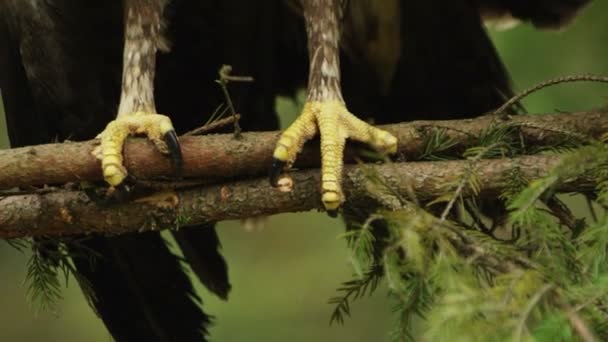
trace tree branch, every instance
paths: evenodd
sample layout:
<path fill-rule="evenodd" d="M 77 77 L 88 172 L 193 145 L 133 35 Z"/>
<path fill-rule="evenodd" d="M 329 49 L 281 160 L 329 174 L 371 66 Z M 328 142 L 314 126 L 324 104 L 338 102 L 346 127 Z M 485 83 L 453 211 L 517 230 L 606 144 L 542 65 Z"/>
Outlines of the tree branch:
<path fill-rule="evenodd" d="M 12 238 L 30 236 L 51 236 L 97 232 L 111 234 L 148 230 L 174 228 L 178 225 L 191 225 L 204 222 L 236 219 L 289 212 L 296 212 L 322 208 L 319 190 L 319 174 L 317 169 L 290 173 L 294 184 L 290 192 L 270 187 L 265 178 L 160 193 L 128 203 L 106 207 L 101 207 L 89 199 L 83 192 L 64 190 L 42 194 L 27 194 L 0 198 L 0 238 Z M 466 161 L 399 163 L 379 165 L 349 166 L 345 168 L 344 188 L 348 198 L 365 203 L 391 202 L 397 193 L 406 198 L 413 193 L 421 201 L 432 199 L 445 191 L 441 186 L 463 173 L 470 164 Z M 526 156 L 510 159 L 481 160 L 476 165 L 476 172 L 480 175 L 482 195 L 496 194 L 504 185 L 504 174 L 517 166 L 523 176 L 531 179 L 540 177 L 559 162 L 559 156 Z M 571 179 L 556 191 L 584 191 L 592 188 L 592 183 L 584 179 Z M 385 186 L 392 191 L 380 190 L 369 173 L 375 173 L 385 181 Z M 470 195 L 465 189 L 463 196 Z"/>
<path fill-rule="evenodd" d="M 266 178 L 243 180 L 245 176 L 265 176 L 278 132 L 245 133 L 241 139 L 235 139 L 229 134 L 200 137 L 184 136 L 181 141 L 185 164 L 185 176 L 211 179 L 215 184 L 193 188 L 161 192 L 129 203 L 102 206 L 90 199 L 84 192 L 64 189 L 0 196 L 0 239 L 32 236 L 51 236 L 90 233 L 118 234 L 132 231 L 163 229 L 206 222 L 321 209 L 318 170 L 290 172 L 293 186 L 288 189 L 277 189 L 270 187 Z M 453 148 L 462 148 L 475 143 L 478 135 L 496 123 L 516 126 L 527 144 L 549 144 L 553 141 L 573 137 L 581 141 L 597 138 L 608 131 L 608 114 L 599 112 L 540 116 L 516 116 L 505 120 L 492 116 L 456 121 L 421 121 L 384 127 L 400 139 L 399 153 L 409 157 L 418 155 L 428 128 L 446 128 L 446 134 L 457 144 Z M 470 170 L 471 160 L 458 161 L 393 163 L 381 165 L 349 166 L 345 168 L 344 190 L 351 204 L 369 206 L 380 203 L 389 206 L 402 198 L 416 199 L 424 202 L 446 193 L 445 186 Z M 81 180 L 101 180 L 100 163 L 91 153 L 97 144 L 96 140 L 79 143 L 50 144 L 0 151 L 0 188 L 45 184 L 55 184 Z M 475 161 L 475 172 L 480 180 L 481 196 L 495 196 L 505 186 L 505 174 L 517 167 L 523 177 L 530 179 L 541 177 L 559 162 L 558 156 L 525 156 L 517 158 Z M 153 144 L 144 139 L 131 139 L 125 149 L 126 163 L 130 173 L 143 180 L 171 173 L 170 161 L 157 152 Z M 570 179 L 555 191 L 587 191 L 593 189 L 593 182 L 587 179 Z M 299 159 L 299 168 L 318 166 L 318 147 L 308 146 Z M 353 161 L 353 150 L 347 153 L 347 161 Z M 472 195 L 464 188 L 463 196 Z"/>
<path fill-rule="evenodd" d="M 583 140 L 598 137 L 608 131 L 608 112 L 592 112 L 551 115 L 522 115 L 503 120 L 496 116 L 486 116 L 473 119 L 453 121 L 423 121 L 383 126 L 399 138 L 399 153 L 409 159 L 416 159 L 424 139 L 424 132 L 431 128 L 445 128 L 449 138 L 456 142 L 455 148 L 471 145 L 479 134 L 495 124 L 510 124 L 518 127 L 527 144 L 548 144 L 556 139 L 572 137 Z M 102 179 L 100 163 L 91 153 L 99 142 L 94 140 L 83 142 L 70 142 L 26 147 L 0 151 L 0 189 L 45 184 L 61 184 L 73 181 L 97 181 Z M 232 134 L 200 136 L 184 136 L 180 138 L 184 159 L 184 176 L 201 178 L 215 182 L 237 177 L 265 175 L 271 163 L 272 154 L 279 132 L 274 132 L 244 133 L 241 139 L 234 139 Z M 153 144 L 145 139 L 130 139 L 125 148 L 125 163 L 129 173 L 139 179 L 148 179 L 171 174 L 171 164 L 167 157 L 158 153 Z M 308 144 L 295 166 L 299 168 L 317 167 L 319 163 L 318 145 Z M 353 150 L 348 148 L 345 158 L 347 162 L 353 162 Z"/>

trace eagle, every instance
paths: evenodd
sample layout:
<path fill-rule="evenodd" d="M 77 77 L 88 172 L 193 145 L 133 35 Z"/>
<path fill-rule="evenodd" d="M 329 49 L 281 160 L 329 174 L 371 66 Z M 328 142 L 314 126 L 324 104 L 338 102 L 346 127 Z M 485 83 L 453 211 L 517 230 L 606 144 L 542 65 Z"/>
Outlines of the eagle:
<path fill-rule="evenodd" d="M 459 113 L 473 116 L 497 107 L 512 94 L 509 79 L 482 26 L 483 18 L 515 18 L 529 21 L 540 27 L 560 27 L 572 19 L 578 10 L 589 1 L 583 0 L 547 1 L 498 0 L 450 1 L 363 0 L 359 1 L 335 0 L 302 0 L 299 7 L 304 18 L 307 38 L 309 68 L 306 101 L 300 116 L 281 136 L 274 151 L 274 161 L 269 181 L 276 186 L 281 170 L 292 165 L 306 141 L 319 133 L 321 154 L 321 191 L 323 204 L 329 212 L 334 212 L 346 201 L 341 186 L 344 147 L 347 139 L 367 144 L 379 152 L 394 153 L 397 148 L 397 139 L 389 133 L 374 127 L 350 112 L 342 92 L 340 68 L 340 47 L 351 47 L 351 60 L 362 62 L 361 69 L 372 71 L 358 81 L 375 80 L 372 87 L 366 82 L 364 87 L 381 89 L 377 102 L 394 102 L 391 97 L 396 95 L 398 104 L 407 105 L 385 107 L 372 118 L 379 122 L 396 122 L 405 120 L 385 120 L 386 113 L 408 111 L 408 120 L 414 119 L 418 110 L 426 112 L 426 120 Z M 423 102 L 421 108 L 411 107 L 411 99 Z M 461 85 L 464 90 L 458 90 L 458 81 Z M 409 73 L 402 73 L 405 67 Z"/>
<path fill-rule="evenodd" d="M 358 140 L 386 153 L 396 151 L 397 138 L 367 122 L 385 123 L 419 119 L 445 119 L 479 115 L 499 106 L 512 93 L 509 78 L 483 27 L 483 18 L 505 18 L 529 21 L 540 27 L 558 27 L 568 22 L 589 0 L 300 0 L 273 0 L 256 2 L 244 0 L 122 0 L 98 1 L 49 0 L 5 0 L 0 3 L 0 85 L 5 103 L 10 141 L 14 147 L 66 140 L 83 140 L 98 137 L 102 172 L 107 186 L 119 188 L 130 181 L 123 163 L 122 146 L 129 135 L 145 135 L 172 160 L 177 175 L 183 164 L 178 135 L 205 122 L 223 96 L 213 81 L 221 64 L 231 64 L 236 73 L 254 76 L 254 84 L 231 87 L 231 93 L 242 116 L 241 126 L 247 130 L 275 130 L 278 126 L 273 103 L 277 94 L 293 94 L 298 87 L 307 85 L 306 101 L 300 117 L 279 137 L 271 170 L 271 183 L 275 183 L 282 170 L 294 162 L 304 142 L 320 134 L 322 158 L 322 203 L 328 211 L 336 211 L 346 200 L 341 188 L 342 154 L 347 139 Z M 205 341 L 211 318 L 203 310 L 178 257 L 174 255 L 157 231 L 111 237 L 101 236 L 84 237 L 79 244 L 99 256 L 92 262 L 76 253 L 72 257 L 78 271 L 93 292 L 92 305 L 116 341 Z M 172 232 L 194 273 L 215 294 L 225 299 L 230 289 L 226 264 L 212 223 Z"/>
<path fill-rule="evenodd" d="M 246 1 L 136 0 L 90 1 L 57 0 L 10 0 L 0 2 L 0 86 L 4 102 L 11 145 L 15 147 L 70 140 L 75 141 L 99 138 L 101 149 L 96 151 L 101 158 L 106 183 L 117 188 L 129 183 L 122 161 L 122 145 L 128 134 L 146 135 L 179 166 L 181 161 L 177 135 L 201 126 L 224 100 L 222 92 L 214 81 L 222 64 L 231 64 L 235 73 L 252 76 L 262 80 L 269 62 L 276 57 L 271 40 L 266 40 L 270 19 L 281 18 L 279 2 L 268 2 L 262 5 Z M 85 291 L 93 294 L 89 301 L 116 341 L 201 341 L 206 339 L 211 318 L 204 310 L 182 263 L 184 258 L 194 273 L 209 290 L 221 298 L 227 298 L 231 287 L 226 263 L 220 252 L 220 244 L 213 223 L 195 226 L 186 226 L 172 233 L 185 258 L 175 255 L 158 231 L 112 236 L 92 235 L 65 240 Z M 275 97 L 273 81 L 259 81 L 249 85 L 231 84 L 230 91 L 235 107 L 248 113 L 241 118 L 241 126 L 248 130 L 276 130 L 279 122 L 274 112 Z"/>

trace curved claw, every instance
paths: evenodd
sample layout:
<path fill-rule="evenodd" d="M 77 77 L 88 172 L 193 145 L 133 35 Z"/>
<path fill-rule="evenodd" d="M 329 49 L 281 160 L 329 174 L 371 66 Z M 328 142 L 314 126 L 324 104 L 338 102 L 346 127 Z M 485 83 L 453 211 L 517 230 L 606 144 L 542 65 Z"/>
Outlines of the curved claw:
<path fill-rule="evenodd" d="M 170 154 L 172 165 L 175 173 L 179 175 L 182 173 L 183 163 L 183 158 L 177 136 L 170 119 L 165 115 L 141 112 L 122 115 L 109 123 L 104 130 L 97 136 L 102 140 L 96 154 L 101 161 L 104 180 L 112 186 L 119 186 L 129 174 L 123 163 L 123 157 L 122 152 L 125 141 L 129 135 L 136 134 L 145 134 L 156 146 L 160 152 Z"/>
<path fill-rule="evenodd" d="M 98 187 L 97 186 L 89 187 L 84 188 L 83 190 L 88 199 L 97 205 L 101 207 L 109 207 L 109 206 L 128 202 L 132 199 L 134 195 L 133 188 L 129 185 L 127 181 L 123 181 L 123 182 L 116 186 L 110 188 Z M 128 175 L 126 179 L 130 179 Z"/>
<path fill-rule="evenodd" d="M 338 216 L 338 210 L 336 209 L 330 209 L 326 210 L 326 212 L 327 213 L 329 217 L 333 218 L 337 218 Z"/>
<path fill-rule="evenodd" d="M 133 188 L 129 185 L 127 181 L 123 181 L 122 183 L 117 186 L 115 186 L 113 190 L 110 194 L 109 199 L 114 203 L 125 203 L 131 200 L 134 195 Z M 128 175 L 126 179 L 130 178 Z"/>
<path fill-rule="evenodd" d="M 279 178 L 283 171 L 285 166 L 287 163 L 284 161 L 278 160 L 280 159 L 273 158 L 273 161 L 271 167 L 269 171 L 269 179 L 271 186 L 276 187 L 278 186 L 278 182 Z"/>
<path fill-rule="evenodd" d="M 183 157 L 178 138 L 175 130 L 170 130 L 163 135 L 163 139 L 167 146 L 171 161 L 174 173 L 178 177 L 182 175 L 183 171 Z"/>
<path fill-rule="evenodd" d="M 102 206 L 106 206 L 107 204 L 107 197 L 105 192 L 101 194 L 101 188 L 95 187 L 88 187 L 83 189 L 84 194 L 86 195 L 88 199 L 97 205 Z"/>

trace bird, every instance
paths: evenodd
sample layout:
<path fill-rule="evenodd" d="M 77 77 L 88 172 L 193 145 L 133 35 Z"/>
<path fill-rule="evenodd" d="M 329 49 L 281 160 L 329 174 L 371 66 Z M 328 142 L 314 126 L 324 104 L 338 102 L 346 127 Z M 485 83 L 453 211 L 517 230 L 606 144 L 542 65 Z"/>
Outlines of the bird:
<path fill-rule="evenodd" d="M 590 0 L 528 1 L 509 0 L 445 1 L 386 0 L 380 1 L 305 0 L 291 2 L 290 8 L 301 17 L 299 25 L 306 27 L 306 32 L 296 33 L 301 38 L 289 40 L 289 49 L 299 52 L 295 69 L 301 86 L 307 87 L 307 98 L 300 116 L 278 139 L 269 180 L 274 186 L 283 172 L 293 163 L 303 144 L 316 134 L 320 135 L 322 160 L 321 201 L 330 216 L 336 216 L 339 209 L 347 231 L 357 230 L 367 224 L 374 237 L 371 271 L 380 276 L 384 273 L 382 260 L 390 232 L 384 220 L 368 220 L 378 207 L 374 204 L 349 201 L 341 191 L 342 152 L 346 138 L 369 144 L 381 152 L 393 152 L 395 142 L 390 135 L 374 128 L 369 124 L 362 125 L 350 123 L 354 120 L 350 113 L 357 113 L 358 119 L 375 124 L 387 124 L 418 120 L 442 120 L 471 118 L 492 112 L 514 95 L 511 77 L 501 60 L 485 28 L 486 21 L 519 22 L 531 23 L 539 29 L 559 29 L 569 24 Z M 480 213 L 492 220 L 494 225 L 500 225 L 507 212 L 503 202 L 498 199 L 479 206 Z M 369 134 L 351 134 L 356 125 Z M 319 28 L 320 23 L 331 26 L 328 33 Z M 332 62 L 339 72 L 326 69 Z M 331 123 L 321 130 L 321 121 Z M 298 48 L 293 48 L 294 42 L 299 43 Z"/>
<path fill-rule="evenodd" d="M 323 206 L 332 215 L 346 200 L 341 187 L 344 145 L 347 139 L 362 142 L 381 152 L 390 154 L 396 152 L 397 140 L 394 136 L 367 123 L 364 119 L 372 119 L 376 123 L 391 123 L 419 119 L 455 119 L 480 115 L 496 108 L 513 93 L 509 76 L 483 26 L 483 19 L 528 21 L 541 28 L 559 28 L 571 21 L 588 0 L 534 1 L 505 0 L 445 1 L 385 0 L 381 1 L 303 0 L 291 4 L 302 16 L 306 30 L 308 61 L 307 97 L 301 113 L 294 123 L 283 132 L 273 153 L 274 160 L 270 174 L 270 183 L 276 185 L 283 170 L 292 166 L 306 141 L 319 134 L 321 154 L 321 193 Z"/>
<path fill-rule="evenodd" d="M 300 86 L 308 87 L 305 107 L 298 121 L 283 133 L 272 156 L 271 177 L 273 184 L 285 167 L 293 163 L 303 143 L 318 132 L 321 136 L 322 162 L 322 203 L 328 211 L 336 211 L 346 200 L 341 189 L 342 151 L 346 137 L 368 143 L 384 152 L 394 152 L 397 142 L 393 136 L 365 122 L 371 120 L 378 124 L 419 119 L 443 119 L 476 116 L 495 108 L 512 94 L 509 77 L 483 27 L 482 18 L 516 18 L 545 28 L 565 25 L 588 0 L 480 0 L 472 1 L 358 0 L 254 1 L 126 0 L 83 2 L 64 0 L 6 0 L 0 3 L 0 39 L 3 47 L 0 60 L 0 79 L 12 147 L 59 141 L 100 138 L 103 176 L 108 185 L 118 188 L 130 179 L 123 165 L 120 145 L 133 133 L 147 135 L 163 153 L 168 153 L 178 173 L 181 166 L 178 135 L 203 123 L 224 96 L 213 82 L 222 64 L 231 64 L 236 73 L 251 75 L 256 80 L 250 85 L 235 85 L 231 90 L 236 106 L 242 109 L 242 127 L 249 130 L 275 130 L 279 124 L 273 108 L 276 94 L 293 94 Z M 211 317 L 200 308 L 198 299 L 178 257 L 174 255 L 157 231 L 109 237 L 101 236 L 84 237 L 83 246 L 101 256 L 93 262 L 73 254 L 74 263 L 95 294 L 92 305 L 116 341 L 205 341 Z M 173 234 L 193 269 L 210 290 L 225 299 L 230 288 L 225 261 L 219 252 L 219 240 L 212 223 L 195 227 L 184 227 Z"/>
<path fill-rule="evenodd" d="M 376 149 L 392 153 L 396 152 L 397 139 L 388 132 L 375 128 L 350 113 L 345 105 L 341 90 L 340 73 L 339 45 L 343 15 L 341 1 L 335 0 L 301 1 L 307 36 L 309 66 L 306 102 L 300 116 L 281 136 L 273 153 L 274 161 L 271 183 L 276 184 L 280 172 L 284 167 L 293 164 L 304 143 L 319 132 L 321 139 L 321 185 L 322 201 L 326 209 L 332 211 L 336 210 L 344 200 L 341 184 L 343 163 L 342 158 L 346 137 L 373 145 Z"/>
<path fill-rule="evenodd" d="M 291 4 L 303 16 L 307 34 L 308 64 L 307 97 L 301 114 L 292 125 L 283 132 L 273 153 L 274 160 L 270 175 L 271 184 L 276 185 L 282 171 L 294 163 L 305 142 L 319 133 L 321 142 L 321 185 L 322 203 L 329 212 L 335 211 L 346 201 L 341 187 L 342 157 L 346 139 L 361 141 L 381 152 L 392 153 L 396 151 L 397 141 L 394 136 L 367 123 L 350 112 L 361 112 L 360 118 L 372 118 L 377 123 L 387 123 L 418 119 L 462 118 L 479 115 L 497 107 L 512 94 L 509 77 L 483 27 L 483 18 L 527 20 L 542 28 L 556 28 L 567 24 L 588 1 L 584 0 L 545 1 L 491 0 L 438 2 L 434 1 L 393 0 L 371 1 L 323 0 L 303 1 Z M 395 113 L 408 112 L 401 117 Z M 341 75 L 348 80 L 342 82 Z"/>
<path fill-rule="evenodd" d="M 179 171 L 182 163 L 178 135 L 198 127 L 207 121 L 219 104 L 225 101 L 221 90 L 215 82 L 222 64 L 231 64 L 234 73 L 252 76 L 260 81 L 245 85 L 230 84 L 230 94 L 236 108 L 242 111 L 240 126 L 248 130 L 276 130 L 279 122 L 274 112 L 274 81 L 262 77 L 274 55 L 273 39 L 263 39 L 282 5 L 278 2 L 255 4 L 247 1 L 133 0 L 94 1 L 46 0 L 7 0 L 0 3 L 0 80 L 11 146 L 16 147 L 56 142 L 100 139 L 100 148 L 96 152 L 101 158 L 105 187 L 119 189 L 130 182 L 128 172 L 123 166 L 122 145 L 129 135 L 144 135 L 174 162 L 175 170 Z M 46 247 L 62 242 L 66 245 L 83 288 L 92 293 L 89 301 L 115 341 L 205 341 L 213 317 L 201 308 L 201 300 L 184 268 L 184 261 L 210 292 L 225 300 L 231 288 L 226 262 L 220 252 L 220 242 L 213 223 L 185 226 L 171 233 L 185 257 L 178 257 L 158 231 L 152 231 L 114 236 L 92 235 L 66 240 L 47 240 Z"/>

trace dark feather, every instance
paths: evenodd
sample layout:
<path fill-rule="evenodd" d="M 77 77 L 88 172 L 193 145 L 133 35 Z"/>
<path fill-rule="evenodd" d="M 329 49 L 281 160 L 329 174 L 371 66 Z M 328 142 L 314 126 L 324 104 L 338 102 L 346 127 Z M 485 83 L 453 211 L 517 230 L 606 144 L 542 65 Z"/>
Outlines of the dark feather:
<path fill-rule="evenodd" d="M 370 67 L 362 67 L 347 54 L 343 54 L 343 92 L 347 104 L 352 111 L 377 123 L 390 123 L 422 119 L 454 119 L 477 116 L 498 107 L 512 94 L 509 77 L 482 25 L 477 8 L 465 1 L 426 0 L 428 1 L 401 1 L 401 37 L 399 57 L 387 96 L 383 95 L 380 87 L 370 87 L 369 84 L 379 84 L 368 71 Z"/>
<path fill-rule="evenodd" d="M 5 1 L 0 4 L 1 20 L 2 55 L 0 77 L 5 102 L 11 142 L 13 147 L 67 139 L 77 140 L 94 138 L 114 116 L 119 97 L 122 50 L 122 7 L 120 1 L 98 2 L 92 8 L 88 3 L 76 1 L 37 1 L 38 8 L 30 7 L 31 1 Z M 210 318 L 202 311 L 189 279 L 183 270 L 178 258 L 171 253 L 157 232 L 114 237 L 91 237 L 81 244 L 93 255 L 99 256 L 92 264 L 87 256 L 73 256 L 74 263 L 83 280 L 94 294 L 93 306 L 116 341 L 204 341 Z M 80 248 L 68 244 L 73 253 Z"/>
<path fill-rule="evenodd" d="M 7 20 L 0 37 L 6 38 L 6 45 L 2 41 L 0 80 L 4 93 L 13 146 L 43 143 L 53 140 L 79 140 L 92 138 L 114 117 L 120 94 L 122 51 L 122 1 L 85 2 L 61 0 L 40 0 L 35 11 L 21 0 L 8 0 L 0 3 L 1 19 Z M 183 132 L 202 125 L 213 111 L 224 99 L 214 80 L 222 63 L 231 63 L 236 74 L 253 76 L 257 81 L 252 84 L 229 84 L 230 94 L 235 105 L 242 115 L 242 128 L 250 130 L 268 130 L 277 128 L 278 122 L 274 113 L 274 98 L 283 80 L 289 80 L 291 74 L 276 74 L 272 72 L 279 61 L 287 67 L 292 51 L 278 48 L 275 25 L 287 19 L 277 13 L 283 10 L 281 2 L 217 1 L 172 0 L 167 10 L 167 37 L 171 43 L 171 52 L 158 55 L 155 94 L 158 111 L 169 115 L 178 131 Z M 116 237 L 92 237 L 83 245 L 100 257 L 92 264 L 86 256 L 74 257 L 76 267 L 95 295 L 93 306 L 117 341 L 202 340 L 210 320 L 199 307 L 191 285 L 176 257 L 170 253 L 157 232 Z M 219 241 L 212 226 L 185 228 L 175 235 L 198 278 L 213 292 L 225 299 L 230 288 L 225 262 L 219 253 Z M 284 31 L 280 40 L 290 36 Z"/>
<path fill-rule="evenodd" d="M 221 245 L 213 224 L 191 227 L 183 227 L 179 230 L 172 233 L 193 271 L 201 282 L 207 289 L 226 301 L 231 287 L 228 278 L 227 264 L 219 251 Z"/>
<path fill-rule="evenodd" d="M 508 16 L 516 18 L 524 21 L 528 21 L 541 28 L 560 28 L 572 21 L 579 11 L 588 4 L 592 0 L 476 0 L 482 14 L 485 18 L 494 19 Z"/>
<path fill-rule="evenodd" d="M 149 232 L 122 235 L 110 238 L 97 237 L 81 242 L 83 246 L 101 254 L 92 260 L 90 256 L 73 257 L 73 261 L 79 272 L 92 286 L 95 296 L 92 302 L 96 311 L 116 341 L 204 341 L 210 319 L 199 307 L 200 299 L 194 292 L 191 282 L 183 270 L 178 259 L 171 253 L 163 240 L 157 232 Z"/>

